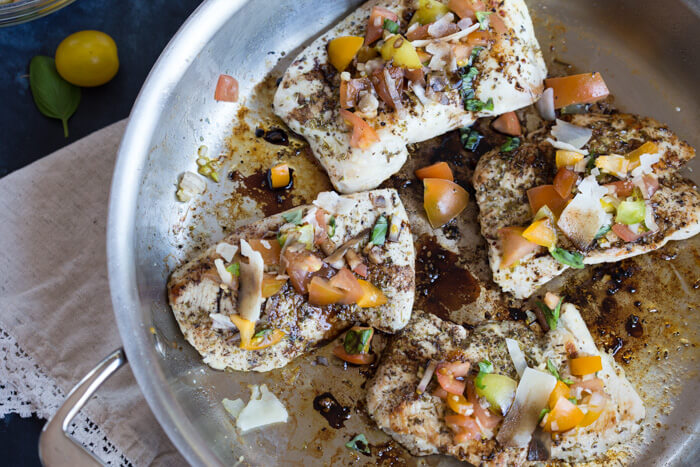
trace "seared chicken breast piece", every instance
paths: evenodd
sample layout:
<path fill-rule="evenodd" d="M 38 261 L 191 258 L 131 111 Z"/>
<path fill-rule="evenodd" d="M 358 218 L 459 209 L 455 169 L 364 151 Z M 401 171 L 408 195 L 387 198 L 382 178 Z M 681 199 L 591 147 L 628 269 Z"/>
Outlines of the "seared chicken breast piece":
<path fill-rule="evenodd" d="M 547 369 L 547 362 L 557 368 L 561 379 L 570 383 L 571 391 L 570 397 L 578 399 L 579 408 L 586 409 L 588 391 L 576 387 L 598 385 L 598 394 L 608 402 L 593 424 L 557 434 L 549 449 L 549 459 L 570 462 L 589 461 L 602 456 L 611 448 L 632 438 L 645 414 L 643 403 L 621 369 L 607 353 L 599 352 L 577 309 L 572 304 L 563 304 L 558 328 L 545 334 L 530 329 L 521 322 L 490 322 L 482 324 L 471 331 L 430 314 L 416 312 L 407 327 L 394 337 L 384 353 L 378 370 L 367 386 L 367 410 L 379 427 L 407 448 L 413 455 L 446 454 L 476 465 L 518 465 L 530 460 L 546 460 L 528 458 L 530 431 L 526 433 L 525 445 L 520 447 L 506 447 L 500 444 L 500 431 L 511 418 L 517 420 L 519 416 L 508 411 L 522 409 L 514 402 L 507 410 L 504 420 L 494 414 L 483 397 L 473 395 L 474 384 L 479 385 L 479 362 L 492 364 L 492 374 L 504 376 L 516 381 L 520 378 L 507 347 L 506 338 L 516 342 L 528 367 L 525 371 L 553 379 Z M 445 402 L 452 394 L 440 393 L 440 365 L 423 393 L 417 390 L 425 370 L 431 362 L 469 362 L 471 370 L 466 377 L 465 412 L 472 421 L 477 434 L 469 439 L 459 439 L 448 417 L 455 416 L 454 406 Z M 582 378 L 570 376 L 569 360 L 583 355 L 600 358 L 602 369 L 595 374 Z M 550 389 L 546 389 L 541 407 L 536 407 L 537 414 L 546 406 Z M 494 418 L 490 425 L 481 422 L 481 417 Z"/>
<path fill-rule="evenodd" d="M 387 333 L 393 333 L 403 328 L 410 319 L 414 296 L 414 249 L 405 210 L 395 190 L 388 189 L 343 196 L 330 192 L 321 193 L 313 205 L 299 207 L 241 227 L 172 273 L 168 285 L 169 302 L 184 336 L 212 368 L 248 371 L 266 371 L 284 366 L 292 360 L 340 334 L 354 323 L 361 322 Z M 252 273 L 258 252 L 264 263 L 264 279 L 257 286 Z M 245 245 L 251 246 L 255 252 L 246 256 Z M 240 320 L 251 313 L 254 318 Z"/>
<path fill-rule="evenodd" d="M 542 91 L 542 82 L 547 72 L 527 8 L 522 0 L 489 2 L 492 21 L 489 31 L 480 31 L 480 25 L 467 18 L 457 24 L 458 16 L 443 7 L 453 22 L 434 27 L 409 23 L 415 2 L 408 0 L 374 0 L 366 3 L 310 45 L 294 60 L 285 73 L 274 98 L 274 110 L 292 130 L 304 136 L 337 190 L 346 193 L 372 189 L 398 171 L 408 157 L 407 144 L 424 141 L 457 128 L 471 125 L 478 117 L 500 114 L 527 106 L 538 99 Z M 328 41 L 345 36 L 365 37 L 369 22 L 388 15 L 396 19 L 401 37 L 392 37 L 387 33 L 370 47 L 364 46 L 343 74 L 329 63 Z M 366 147 L 351 145 L 353 131 L 340 114 L 341 107 L 340 94 L 341 82 L 361 89 L 355 98 L 357 102 L 345 105 L 375 130 L 378 141 Z M 423 54 L 426 66 L 413 70 L 401 67 L 396 58 L 384 61 L 376 55 L 384 39 L 396 46 L 418 32 L 422 26 L 422 39 L 411 39 L 412 48 L 429 51 Z M 389 77 L 397 91 L 387 104 L 386 77 L 391 70 Z M 471 106 L 464 107 L 467 98 L 489 104 L 483 108 Z M 385 9 L 383 15 L 370 17 L 374 8 Z"/>
<path fill-rule="evenodd" d="M 627 114 L 581 114 L 568 117 L 569 123 L 592 130 L 592 136 L 583 149 L 587 154 L 581 163 L 589 166 L 577 174 L 579 188 L 584 178 L 589 185 L 593 176 L 597 179 L 594 189 L 606 188 L 609 192 L 602 199 L 607 219 L 605 224 L 593 227 L 593 233 L 603 227 L 612 228 L 589 243 L 577 243 L 575 238 L 559 233 L 557 247 L 580 254 L 583 264 L 614 262 L 660 248 L 670 241 L 690 238 L 700 232 L 700 197 L 694 183 L 676 173 L 695 155 L 695 150 L 666 127 L 653 119 Z M 527 227 L 533 220 L 527 192 L 533 188 L 552 183 L 557 171 L 555 148 L 540 136 L 510 152 L 494 149 L 480 158 L 475 171 L 473 180 L 482 234 L 489 244 L 489 258 L 494 280 L 504 291 L 512 293 L 516 298 L 527 298 L 545 283 L 564 272 L 570 266 L 557 260 L 544 248 L 534 251 L 508 267 L 503 267 L 504 247 L 499 230 L 513 226 Z M 611 161 L 625 161 L 624 155 L 642 151 L 647 147 L 655 152 L 650 173 L 633 176 L 632 170 L 623 180 L 606 173 L 605 169 Z M 628 228 L 623 224 L 614 204 L 633 200 L 645 203 L 645 220 Z M 650 198 L 638 196 L 648 180 L 655 184 Z M 617 196 L 612 188 L 617 184 L 625 188 L 626 193 Z M 561 232 L 562 223 L 560 218 L 556 228 Z"/>

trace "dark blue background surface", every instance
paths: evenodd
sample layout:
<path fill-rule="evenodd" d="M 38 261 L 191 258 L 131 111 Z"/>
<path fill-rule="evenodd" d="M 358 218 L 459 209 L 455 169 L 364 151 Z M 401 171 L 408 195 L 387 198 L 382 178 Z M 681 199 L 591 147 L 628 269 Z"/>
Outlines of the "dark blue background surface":
<path fill-rule="evenodd" d="M 0 177 L 20 168 L 90 133 L 127 116 L 142 84 L 155 61 L 169 40 L 201 0 L 77 0 L 75 3 L 51 15 L 26 24 L 0 29 L 0 100 L 2 108 L 0 112 Z M 120 70 L 112 81 L 101 87 L 83 90 L 80 106 L 69 122 L 70 138 L 64 138 L 60 121 L 47 118 L 40 114 L 33 103 L 27 75 L 29 61 L 35 55 L 53 55 L 60 41 L 71 33 L 87 29 L 101 30 L 112 36 L 116 42 L 120 61 Z M 43 421 L 36 419 L 22 419 L 15 415 L 4 417 L 0 424 L 0 464 L 10 466 L 38 466 L 37 440 Z"/>

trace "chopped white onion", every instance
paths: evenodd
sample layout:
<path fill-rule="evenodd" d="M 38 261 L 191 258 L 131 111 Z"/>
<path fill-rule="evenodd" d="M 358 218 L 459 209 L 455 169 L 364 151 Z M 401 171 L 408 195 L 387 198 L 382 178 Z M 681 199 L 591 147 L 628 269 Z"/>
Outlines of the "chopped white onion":
<path fill-rule="evenodd" d="M 233 329 L 237 329 L 233 323 L 228 316 L 220 313 L 210 313 L 210 317 L 212 320 L 212 327 L 215 329 L 220 329 L 224 330 Z"/>
<path fill-rule="evenodd" d="M 588 151 L 584 149 L 580 149 L 575 147 L 570 144 L 559 141 L 553 139 L 548 137 L 546 140 L 548 142 L 557 149 L 560 149 L 572 151 L 582 154 L 585 156 L 588 155 Z"/>
<path fill-rule="evenodd" d="M 472 19 L 467 17 L 461 19 L 457 22 L 457 26 L 462 30 L 466 29 L 467 28 L 473 24 Z"/>
<path fill-rule="evenodd" d="M 431 43 L 442 42 L 447 42 L 457 40 L 468 35 L 479 28 L 479 24 L 477 23 L 473 25 L 450 35 L 439 38 L 429 39 L 415 40 L 410 43 L 416 48 L 424 47 Z"/>
<path fill-rule="evenodd" d="M 430 360 L 425 370 L 422 378 L 416 390 L 416 394 L 420 394 L 424 393 L 434 373 L 437 366 L 437 362 Z"/>
<path fill-rule="evenodd" d="M 639 157 L 639 161 L 640 165 L 631 171 L 631 175 L 634 177 L 640 176 L 645 174 L 649 174 L 653 173 L 652 165 L 656 164 L 661 158 L 661 153 L 655 153 L 653 154 L 643 154 Z"/>
<path fill-rule="evenodd" d="M 434 38 L 438 38 L 444 36 L 449 29 L 449 25 L 451 25 L 454 21 L 454 16 L 450 11 L 437 20 L 429 25 L 427 30 L 429 35 Z"/>
<path fill-rule="evenodd" d="M 232 273 L 227 270 L 226 269 L 224 262 L 221 258 L 215 258 L 214 262 L 217 272 L 222 282 L 223 283 L 230 286 L 233 281 L 233 277 Z"/>
<path fill-rule="evenodd" d="M 332 214 L 339 215 L 349 214 L 356 205 L 356 200 L 346 196 L 341 196 L 337 193 L 333 191 L 328 191 L 319 193 L 313 203 L 315 205 L 323 209 Z"/>
<path fill-rule="evenodd" d="M 556 123 L 550 133 L 560 142 L 569 144 L 578 149 L 581 149 L 589 141 L 592 136 L 592 130 L 588 128 L 582 127 L 568 123 L 559 119 L 556 119 Z"/>
<path fill-rule="evenodd" d="M 233 258 L 238 250 L 238 246 L 223 242 L 222 242 L 217 245 L 216 249 L 216 253 L 222 256 L 223 259 L 227 262 L 231 262 Z"/>
<path fill-rule="evenodd" d="M 583 159 L 575 163 L 573 167 L 573 170 L 578 173 L 585 173 L 586 169 L 589 159 L 589 157 L 584 157 Z"/>
<path fill-rule="evenodd" d="M 651 232 L 655 232 L 659 230 L 659 226 L 655 221 L 654 211 L 652 205 L 650 201 L 645 201 L 645 225 Z"/>
<path fill-rule="evenodd" d="M 397 89 L 396 84 L 394 80 L 386 67 L 383 71 L 384 79 L 387 89 L 392 100 L 396 108 L 397 115 L 400 119 L 404 117 L 406 111 L 401 101 L 401 96 Z"/>
<path fill-rule="evenodd" d="M 398 242 L 400 234 L 403 226 L 401 218 L 397 215 L 393 215 L 390 222 L 388 235 L 387 238 L 390 242 Z"/>
<path fill-rule="evenodd" d="M 554 103 L 554 94 L 552 88 L 546 88 L 543 93 L 539 100 L 536 102 L 535 106 L 540 116 L 545 120 L 554 121 L 556 117 Z"/>
<path fill-rule="evenodd" d="M 255 385 L 251 386 L 251 397 L 246 406 L 238 414 L 236 426 L 244 433 L 255 428 L 276 423 L 286 423 L 288 419 L 288 413 L 285 407 L 274 394 L 270 392 L 265 384 L 259 386 Z"/>
<path fill-rule="evenodd" d="M 577 188 L 579 192 L 594 199 L 598 200 L 602 197 L 608 194 L 608 188 L 603 186 L 599 185 L 594 175 L 590 175 L 584 178 L 578 185 Z"/>
<path fill-rule="evenodd" d="M 592 175 L 596 177 L 600 175 L 600 171 L 598 167 L 593 167 L 595 168 L 591 169 L 591 175 Z"/>
<path fill-rule="evenodd" d="M 263 302 L 262 291 L 262 283 L 264 272 L 264 262 L 261 254 L 252 248 L 246 240 L 241 239 L 241 254 L 249 259 L 248 263 L 241 262 L 240 267 L 240 282 L 238 304 L 239 313 L 244 318 L 254 323 L 258 320 Z"/>
<path fill-rule="evenodd" d="M 506 338 L 506 345 L 510 355 L 519 377 L 522 377 L 525 370 L 528 366 L 524 354 L 520 348 L 518 342 L 510 338 Z"/>
<path fill-rule="evenodd" d="M 426 96 L 425 93 L 425 89 L 420 84 L 416 83 L 412 83 L 411 88 L 416 96 L 423 106 L 425 106 L 431 102 Z"/>
<path fill-rule="evenodd" d="M 426 52 L 432 55 L 432 57 L 428 65 L 429 69 L 438 71 L 443 70 L 448 67 L 448 63 L 452 58 L 452 46 L 446 43 L 434 42 L 425 47 Z"/>

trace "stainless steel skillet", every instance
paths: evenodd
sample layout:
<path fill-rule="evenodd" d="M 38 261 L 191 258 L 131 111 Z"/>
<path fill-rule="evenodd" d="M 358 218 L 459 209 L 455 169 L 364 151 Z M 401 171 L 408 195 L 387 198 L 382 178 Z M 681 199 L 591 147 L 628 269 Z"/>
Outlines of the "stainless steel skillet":
<path fill-rule="evenodd" d="M 173 196 L 178 175 L 192 168 L 197 147 L 206 144 L 211 155 L 228 151 L 226 141 L 238 117 L 238 107 L 214 103 L 213 87 L 220 72 L 236 76 L 241 84 L 241 96 L 251 96 L 255 86 L 271 72 L 279 74 L 299 50 L 361 1 L 332 1 L 210 0 L 203 3 L 170 42 L 146 81 L 132 112 L 117 161 L 112 188 L 108 234 L 110 284 L 117 321 L 131 368 L 150 406 L 166 433 L 192 465 L 234 465 L 242 455 L 246 461 L 260 466 L 277 463 L 349 463 L 340 436 L 328 436 L 310 406 L 309 396 L 322 387 L 325 371 L 302 360 L 301 376 L 282 372 L 274 376 L 229 374 L 210 370 L 183 339 L 168 308 L 164 293 L 167 274 L 196 244 L 222 235 L 215 215 L 194 218 Z M 575 64 L 579 69 L 602 71 L 621 109 L 658 118 L 696 147 L 700 146 L 700 95 L 697 91 L 697 78 L 700 74 L 700 7 L 697 2 L 634 0 L 564 1 L 528 1 L 544 54 Z M 673 412 L 658 419 L 667 426 L 649 444 L 641 447 L 638 465 L 691 464 L 698 459 L 698 369 L 679 366 L 679 390 L 672 393 Z M 248 399 L 245 384 L 267 382 L 275 387 L 295 415 L 290 423 L 239 438 L 219 403 L 223 397 Z M 373 429 L 367 418 L 359 412 L 347 423 L 345 434 Z M 126 360 L 118 352 L 95 377 L 115 370 Z M 698 297 L 686 323 L 697 339 Z M 212 207 L 231 194 L 212 190 Z M 350 376 L 348 392 L 361 390 Z M 51 446 L 46 441 L 41 452 L 48 455 Z M 378 445 L 387 441 L 377 432 Z M 692 167 L 700 169 L 697 159 Z"/>

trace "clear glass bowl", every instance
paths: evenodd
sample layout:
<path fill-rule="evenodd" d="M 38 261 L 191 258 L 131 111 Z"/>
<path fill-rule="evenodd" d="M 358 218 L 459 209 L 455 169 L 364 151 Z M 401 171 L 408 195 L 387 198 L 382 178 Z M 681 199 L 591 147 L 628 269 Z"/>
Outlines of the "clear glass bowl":
<path fill-rule="evenodd" d="M 21 0 L 10 3 L 0 3 L 0 27 L 14 25 L 30 21 L 42 17 L 74 2 L 76 0 Z"/>

